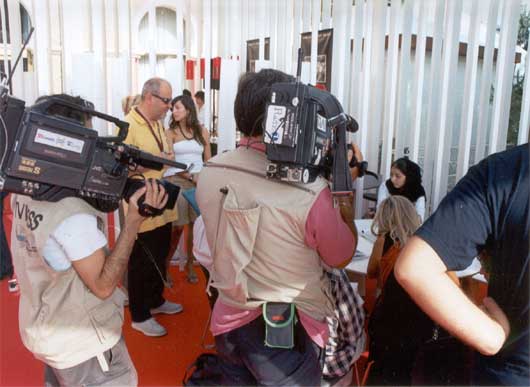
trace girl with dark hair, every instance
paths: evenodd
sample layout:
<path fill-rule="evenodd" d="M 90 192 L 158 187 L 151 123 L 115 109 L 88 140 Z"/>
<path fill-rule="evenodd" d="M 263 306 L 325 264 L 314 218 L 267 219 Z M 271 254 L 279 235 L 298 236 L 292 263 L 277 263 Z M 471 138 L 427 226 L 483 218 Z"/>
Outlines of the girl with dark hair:
<path fill-rule="evenodd" d="M 397 195 L 403 196 L 410 200 L 415 206 L 417 212 L 423 222 L 425 214 L 425 204 L 426 194 L 422 184 L 422 180 L 420 166 L 406 157 L 404 157 L 392 162 L 390 178 L 379 187 L 377 202 L 377 209 L 383 201 L 390 196 Z"/>
<path fill-rule="evenodd" d="M 203 165 L 211 156 L 208 131 L 199 124 L 194 101 L 190 96 L 182 95 L 172 99 L 172 114 L 169 128 L 166 132 L 168 143 L 172 145 L 176 161 L 187 164 L 189 169 L 169 168 L 164 175 L 167 180 L 181 187 L 181 192 L 195 188 L 197 175 L 201 170 Z M 187 259 L 186 263 L 187 279 L 189 283 L 197 283 L 198 279 L 193 267 L 192 243 L 193 239 L 193 223 L 197 215 L 182 193 L 177 199 L 178 219 L 175 226 L 181 227 L 188 226 L 186 246 Z"/>

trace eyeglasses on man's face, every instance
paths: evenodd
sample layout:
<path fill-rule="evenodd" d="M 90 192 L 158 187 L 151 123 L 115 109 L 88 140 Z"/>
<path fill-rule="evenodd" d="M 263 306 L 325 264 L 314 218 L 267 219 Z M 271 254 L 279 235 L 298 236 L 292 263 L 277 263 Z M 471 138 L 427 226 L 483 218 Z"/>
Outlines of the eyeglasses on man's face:
<path fill-rule="evenodd" d="M 171 98 L 165 98 L 160 96 L 160 95 L 153 93 L 151 93 L 152 95 L 166 104 L 169 104 L 171 102 Z"/>

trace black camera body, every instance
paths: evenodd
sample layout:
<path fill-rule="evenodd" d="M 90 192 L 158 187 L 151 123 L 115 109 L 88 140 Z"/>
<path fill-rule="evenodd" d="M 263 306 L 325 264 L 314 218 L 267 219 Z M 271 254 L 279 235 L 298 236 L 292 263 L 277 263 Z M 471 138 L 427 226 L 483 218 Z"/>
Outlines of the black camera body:
<path fill-rule="evenodd" d="M 298 74 L 297 81 L 290 83 L 279 83 L 272 85 L 270 99 L 266 107 L 266 114 L 264 132 L 264 139 L 267 157 L 270 162 L 266 171 L 268 177 L 285 181 L 305 183 L 313 182 L 320 175 L 328 179 L 332 178 L 334 191 L 351 191 L 352 185 L 347 156 L 346 131 L 354 132 L 358 130 L 357 122 L 351 117 L 345 114 L 340 103 L 333 95 L 328 92 L 300 82 L 301 51 L 299 51 Z"/>
<path fill-rule="evenodd" d="M 5 90 L 0 99 L 0 115 L 2 119 L 0 133 L 5 140 L 5 149 L 0 149 L 0 190 L 27 195 L 37 200 L 56 202 L 65 197 L 81 197 L 99 210 L 109 212 L 117 209 L 122 198 L 128 199 L 132 194 L 130 188 L 143 184 L 143 180 L 128 179 L 129 170 L 139 165 L 153 169 L 161 170 L 164 164 L 186 169 L 186 165 L 160 158 L 123 143 L 128 131 L 128 123 L 94 110 L 92 104 L 87 102 L 83 107 L 62 98 L 51 96 L 25 110 L 23 101 L 8 96 Z M 87 128 L 78 120 L 49 113 L 51 109 L 64 108 L 87 117 L 95 116 L 115 124 L 119 129 L 117 137 L 99 137 L 97 131 Z M 169 195 L 167 208 L 173 208 L 178 194 L 178 187 L 165 187 Z"/>

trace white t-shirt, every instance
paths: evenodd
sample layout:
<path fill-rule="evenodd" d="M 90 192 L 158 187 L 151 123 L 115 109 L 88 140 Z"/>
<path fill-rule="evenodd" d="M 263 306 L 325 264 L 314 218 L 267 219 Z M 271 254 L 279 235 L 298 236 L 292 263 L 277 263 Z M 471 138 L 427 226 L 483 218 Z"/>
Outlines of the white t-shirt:
<path fill-rule="evenodd" d="M 105 235 L 97 226 L 97 219 L 95 215 L 83 214 L 76 214 L 64 219 L 49 237 L 45 244 L 42 254 L 45 260 L 54 271 L 64 271 L 70 269 L 72 261 L 80 260 L 89 256 L 99 249 L 107 246 L 107 239 Z"/>

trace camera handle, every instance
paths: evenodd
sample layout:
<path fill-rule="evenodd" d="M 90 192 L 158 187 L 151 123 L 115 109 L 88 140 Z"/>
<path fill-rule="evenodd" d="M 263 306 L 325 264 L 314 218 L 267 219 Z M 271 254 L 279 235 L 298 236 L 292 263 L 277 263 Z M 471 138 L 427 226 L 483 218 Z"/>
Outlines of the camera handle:
<path fill-rule="evenodd" d="M 98 111 L 94 110 L 93 105 L 88 103 L 84 106 L 78 105 L 57 97 L 51 96 L 45 100 L 34 105 L 33 110 L 44 114 L 48 111 L 50 107 L 59 105 L 60 106 L 64 106 L 76 111 L 85 113 L 89 115 L 98 117 L 106 121 L 114 123 L 119 129 L 118 135 L 113 137 L 104 137 L 100 138 L 105 142 L 123 142 L 127 136 L 129 124 L 128 123 L 117 118 Z"/>

